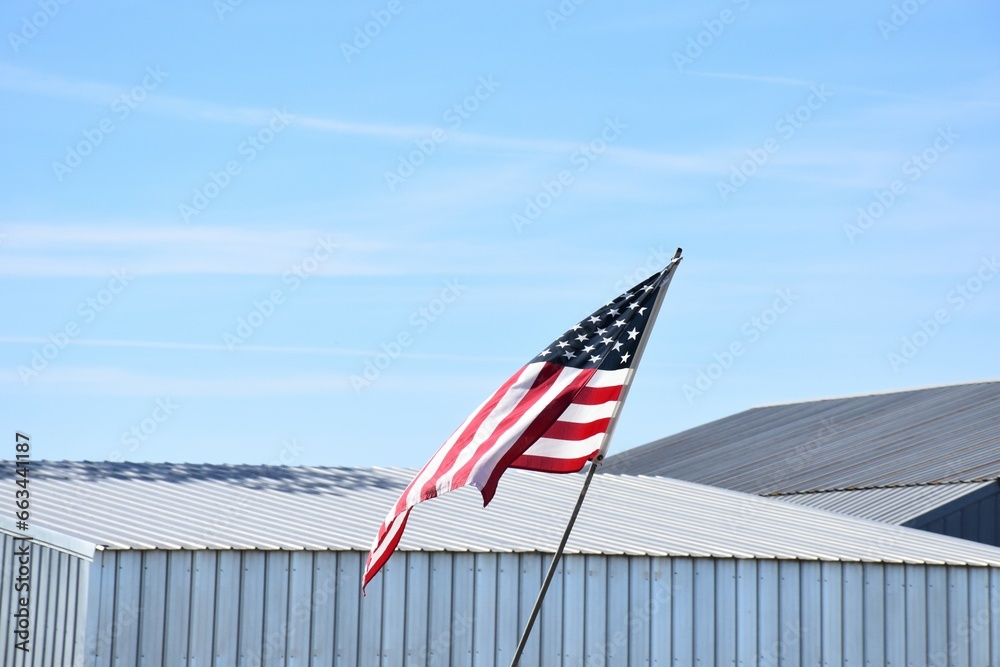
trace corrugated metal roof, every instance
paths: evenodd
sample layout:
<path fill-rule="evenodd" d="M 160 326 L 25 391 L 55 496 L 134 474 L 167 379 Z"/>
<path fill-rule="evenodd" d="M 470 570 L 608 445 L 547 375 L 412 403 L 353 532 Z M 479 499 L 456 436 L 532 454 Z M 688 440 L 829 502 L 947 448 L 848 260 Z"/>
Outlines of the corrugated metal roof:
<path fill-rule="evenodd" d="M 993 381 L 892 393 L 822 400 L 754 408 L 612 456 L 605 463 L 606 472 L 659 475 L 759 494 L 834 490 L 995 479 L 1000 477 L 1000 382 Z"/>
<path fill-rule="evenodd" d="M 264 549 L 367 550 L 381 519 L 415 472 L 408 469 L 387 469 L 104 463 L 33 462 L 33 521 L 112 549 Z M 816 509 L 667 478 L 597 475 L 568 546 L 568 553 L 668 556 L 762 558 L 986 565 L 1000 566 L 1000 548 L 859 519 Z M 554 551 L 583 479 L 578 475 L 551 475 L 513 470 L 506 473 L 494 502 L 484 511 L 478 492 L 467 488 L 419 506 L 412 515 L 401 545 L 402 550 L 510 552 Z"/>
<path fill-rule="evenodd" d="M 981 489 L 994 485 L 995 481 L 926 485 L 904 487 L 892 487 L 871 489 L 775 495 L 768 497 L 801 505 L 842 513 L 861 518 L 901 525 L 933 510 Z"/>

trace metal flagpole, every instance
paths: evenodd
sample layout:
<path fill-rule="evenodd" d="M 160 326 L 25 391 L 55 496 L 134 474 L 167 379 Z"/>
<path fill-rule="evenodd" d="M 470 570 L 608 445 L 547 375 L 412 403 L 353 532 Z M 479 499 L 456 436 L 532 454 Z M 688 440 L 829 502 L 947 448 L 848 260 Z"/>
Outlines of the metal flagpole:
<path fill-rule="evenodd" d="M 604 457 L 599 455 L 591 464 L 574 509 L 572 513 L 555 554 L 552 559 L 544 580 L 516 649 L 512 662 L 510 667 L 516 667 L 527 643 L 532 628 L 538 614 L 545 595 L 552 579 L 582 505 L 583 501 L 600 461 Z"/>
<path fill-rule="evenodd" d="M 681 260 L 682 248 L 677 248 L 674 256 L 668 265 L 660 273 L 666 275 L 661 279 L 662 287 L 652 307 L 647 327 L 640 340 L 635 353 L 634 361 L 630 368 L 623 384 L 623 388 L 616 406 L 611 417 L 609 428 L 600 453 L 602 457 L 607 451 L 618 420 L 619 414 L 625 403 L 632 381 L 637 370 L 643 353 L 654 325 L 673 275 L 674 270 Z"/>
<path fill-rule="evenodd" d="M 516 667 L 522 655 L 549 586 L 569 538 L 596 470 L 606 451 L 617 422 L 617 418 L 621 408 L 624 404 L 631 383 L 654 324 L 673 273 L 672 269 L 680 262 L 682 249 L 678 248 L 670 263 L 660 272 L 667 274 L 651 310 L 648 326 L 637 347 L 634 360 L 624 383 L 622 393 L 612 416 L 604 443 L 598 456 L 592 461 L 577 501 L 549 567 L 512 659 L 511 667 Z"/>

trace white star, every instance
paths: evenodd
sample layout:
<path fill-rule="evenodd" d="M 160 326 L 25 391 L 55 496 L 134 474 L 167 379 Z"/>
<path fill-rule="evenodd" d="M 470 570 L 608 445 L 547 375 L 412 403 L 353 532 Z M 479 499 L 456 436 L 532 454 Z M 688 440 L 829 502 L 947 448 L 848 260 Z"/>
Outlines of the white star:
<path fill-rule="evenodd" d="M 550 349 L 546 349 L 540 353 L 539 354 L 538 356 L 544 356 L 552 353 Z"/>
<path fill-rule="evenodd" d="M 595 324 L 599 322 L 600 318 L 595 315 L 588 318 L 588 321 Z"/>
<path fill-rule="evenodd" d="M 564 356 L 568 359 L 573 359 L 576 355 L 574 352 L 570 351 L 565 351 L 562 356 Z"/>
<path fill-rule="evenodd" d="M 557 342 L 557 346 L 561 348 L 565 348 L 570 344 L 566 341 L 561 340 Z"/>
<path fill-rule="evenodd" d="M 653 285 L 646 285 L 643 289 L 644 292 L 647 292 L 653 289 L 654 289 Z"/>
<path fill-rule="evenodd" d="M 596 334 L 599 335 L 603 335 L 608 330 L 605 328 L 601 328 L 596 330 Z"/>
<path fill-rule="evenodd" d="M 623 295 L 624 300 L 625 299 L 631 298 L 633 295 L 634 294 L 630 292 Z"/>
<path fill-rule="evenodd" d="M 643 307 L 639 308 L 639 315 L 641 316 L 643 315 L 645 310 L 647 310 L 647 307 Z"/>
<path fill-rule="evenodd" d="M 612 316 L 616 316 L 619 314 L 619 310 L 615 309 L 611 309 L 608 313 Z"/>
<path fill-rule="evenodd" d="M 579 324 L 577 324 L 572 327 L 571 326 L 571 331 L 576 331 L 582 328 L 583 327 Z"/>
<path fill-rule="evenodd" d="M 638 307 L 638 303 L 634 302 L 633 302 L 629 304 L 628 308 L 631 310 L 633 310 Z"/>
<path fill-rule="evenodd" d="M 613 340 L 612 338 L 604 337 L 602 339 L 602 343 L 604 344 L 608 344 L 614 341 Z"/>
<path fill-rule="evenodd" d="M 630 353 L 626 352 L 625 354 L 621 356 L 621 363 L 627 363 L 629 357 L 631 356 Z"/>
<path fill-rule="evenodd" d="M 633 329 L 632 330 L 628 332 L 629 337 L 629 341 L 634 339 L 639 335 L 640 331 L 633 327 Z"/>
<path fill-rule="evenodd" d="M 575 339 L 581 342 L 586 341 L 587 337 L 587 336 L 582 334 L 578 336 Z"/>
<path fill-rule="evenodd" d="M 583 348 L 584 353 L 589 353 L 593 351 L 596 347 L 593 345 L 588 345 Z"/>
<path fill-rule="evenodd" d="M 613 347 L 613 351 L 617 351 L 621 348 L 623 344 L 623 343 L 619 341 L 618 340 Z"/>
<path fill-rule="evenodd" d="M 627 322 L 624 320 L 617 320 L 614 325 L 617 326 L 624 326 Z"/>
<path fill-rule="evenodd" d="M 599 362 L 601 359 L 601 357 L 597 355 L 592 355 L 590 358 L 590 362 L 595 363 Z"/>

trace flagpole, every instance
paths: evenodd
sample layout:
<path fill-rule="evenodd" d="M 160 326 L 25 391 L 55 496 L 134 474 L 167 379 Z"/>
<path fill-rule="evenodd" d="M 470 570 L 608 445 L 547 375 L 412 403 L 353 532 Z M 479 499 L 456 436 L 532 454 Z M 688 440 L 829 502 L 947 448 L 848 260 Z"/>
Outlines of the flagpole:
<path fill-rule="evenodd" d="M 637 346 L 633 363 L 628 372 L 619 400 L 611 417 L 608 430 L 600 452 L 592 462 L 574 508 L 557 549 L 551 561 L 540 590 L 521 636 L 511 663 L 511 667 L 516 667 L 522 655 L 545 596 L 576 520 L 597 468 L 607 449 L 616 425 L 618 416 L 627 396 L 631 383 L 661 306 L 675 267 L 680 262 L 682 249 L 678 248 L 670 263 L 660 272 L 666 274 L 666 278 L 662 281 L 660 290 L 652 307 L 647 327 Z"/>
<path fill-rule="evenodd" d="M 673 276 L 673 271 L 682 259 L 682 248 L 677 248 L 674 256 L 660 274 L 666 274 L 665 280 L 661 279 L 662 286 L 652 306 L 648 324 L 637 346 L 632 364 L 625 379 L 619 399 L 611 416 L 608 431 L 600 452 L 602 457 L 607 451 L 617 424 L 619 415 L 625 403 L 632 381 L 637 370 L 647 343 Z"/>
<path fill-rule="evenodd" d="M 557 549 L 552 559 L 538 595 L 521 636 L 511 663 L 511 667 L 516 667 L 525 648 L 532 628 L 540 609 L 546 593 L 552 579 L 580 510 L 583 502 L 599 463 L 603 456 L 599 455 L 596 459 L 592 461 L 574 508 Z"/>

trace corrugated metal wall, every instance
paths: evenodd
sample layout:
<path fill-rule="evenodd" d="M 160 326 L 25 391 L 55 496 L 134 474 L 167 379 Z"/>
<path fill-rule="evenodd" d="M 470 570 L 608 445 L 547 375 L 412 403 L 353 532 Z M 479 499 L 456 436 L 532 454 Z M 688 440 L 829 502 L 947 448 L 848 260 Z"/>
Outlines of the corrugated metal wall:
<path fill-rule="evenodd" d="M 1000 485 L 995 484 L 969 494 L 912 521 L 908 522 L 907 526 L 949 536 L 962 538 L 1000 547 Z"/>
<path fill-rule="evenodd" d="M 365 600 L 358 595 L 363 555 L 357 552 L 107 551 L 95 557 L 91 590 L 88 665 L 124 667 L 134 665 L 363 665 L 508 665 L 521 626 L 536 595 L 548 556 L 536 554 L 398 553 L 372 585 Z M 523 665 L 911 665 L 1000 665 L 1000 570 L 987 568 L 788 561 L 630 557 L 568 556 L 553 583 Z"/>
<path fill-rule="evenodd" d="M 28 579 L 29 591 L 30 628 L 29 653 L 15 649 L 14 622 L 12 615 L 17 610 L 17 598 L 24 594 L 15 590 L 19 565 L 15 551 L 26 542 L 16 539 L 13 534 L 0 530 L 0 637 L 0 661 L 5 667 L 67 665 L 81 665 L 84 658 L 84 628 L 86 619 L 88 580 L 91 564 L 87 555 L 57 549 L 42 541 L 29 542 L 30 573 Z"/>

